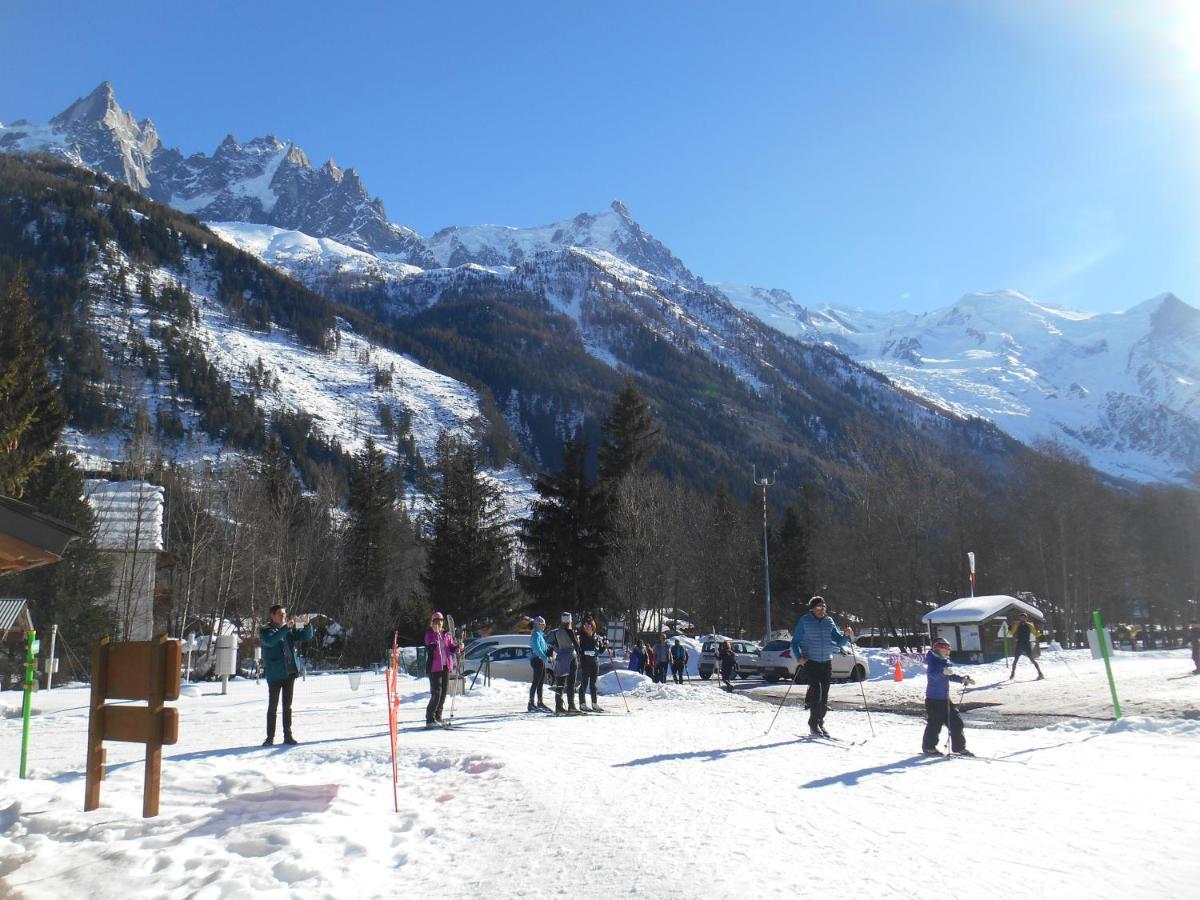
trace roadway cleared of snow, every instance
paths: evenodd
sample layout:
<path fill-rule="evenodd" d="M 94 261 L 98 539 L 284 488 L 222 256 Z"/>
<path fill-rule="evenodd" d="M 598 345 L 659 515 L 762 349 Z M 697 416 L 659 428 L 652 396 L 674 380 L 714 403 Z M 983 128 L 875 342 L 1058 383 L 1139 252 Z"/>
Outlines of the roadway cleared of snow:
<path fill-rule="evenodd" d="M 296 686 L 295 727 L 301 746 L 261 748 L 266 685 L 237 681 L 223 698 L 216 684 L 202 684 L 181 699 L 180 743 L 164 750 L 161 816 L 140 818 L 141 758 L 135 745 L 111 744 L 101 810 L 82 813 L 88 689 L 73 686 L 36 696 L 30 780 L 16 780 L 20 735 L 19 693 L 0 693 L 0 897 L 360 897 L 604 897 L 661 894 L 717 898 L 845 893 L 864 898 L 912 898 L 932 891 L 953 897 L 1193 897 L 1200 870 L 1193 839 L 1200 831 L 1200 721 L 1132 716 L 1119 723 L 1080 719 L 1026 731 L 968 728 L 969 747 L 995 761 L 917 757 L 922 722 L 910 716 L 874 713 L 877 737 L 860 746 L 806 741 L 803 711 L 786 707 L 768 736 L 774 707 L 696 680 L 681 686 L 638 683 L 626 710 L 619 696 L 604 697 L 608 714 L 559 718 L 526 714 L 524 685 L 498 681 L 458 700 L 455 731 L 424 731 L 425 680 L 402 679 L 399 809 L 394 813 L 383 677 L 367 673 L 353 692 L 345 675 L 314 676 Z M 1200 678 L 1180 677 L 1191 668 L 1185 652 L 1131 655 L 1118 663 L 1130 707 L 1172 677 L 1173 703 L 1200 708 Z M 1041 682 L 1021 680 L 995 689 L 1013 708 L 1041 706 L 1041 691 L 1091 697 L 1086 670 L 1077 684 L 1062 665 Z M 832 711 L 827 724 L 848 741 L 870 739 L 867 717 L 859 710 Z M 909 690 L 920 686 L 913 677 L 902 683 L 867 682 L 867 692 Z M 836 685 L 834 699 L 849 702 L 860 686 Z"/>

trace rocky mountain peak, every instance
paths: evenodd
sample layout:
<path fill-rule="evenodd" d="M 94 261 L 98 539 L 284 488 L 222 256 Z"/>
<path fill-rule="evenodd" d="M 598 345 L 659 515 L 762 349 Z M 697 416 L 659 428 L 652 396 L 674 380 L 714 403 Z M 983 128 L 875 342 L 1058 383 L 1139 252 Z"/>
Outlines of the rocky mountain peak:
<path fill-rule="evenodd" d="M 65 129 L 75 126 L 93 124 L 101 122 L 111 113 L 120 116 L 125 113 L 117 102 L 112 84 L 108 81 L 104 81 L 87 96 L 76 100 L 62 112 L 52 118 L 49 123 L 56 128 Z"/>

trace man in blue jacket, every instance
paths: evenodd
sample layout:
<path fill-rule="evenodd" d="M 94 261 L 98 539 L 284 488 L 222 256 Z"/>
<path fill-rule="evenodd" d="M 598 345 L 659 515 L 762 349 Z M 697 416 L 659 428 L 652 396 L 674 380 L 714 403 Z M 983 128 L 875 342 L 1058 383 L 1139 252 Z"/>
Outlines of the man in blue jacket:
<path fill-rule="evenodd" d="M 832 658 L 833 648 L 847 646 L 853 636 L 852 628 L 839 629 L 833 619 L 827 615 L 825 601 L 821 596 L 813 596 L 809 602 L 809 611 L 799 619 L 794 629 L 791 644 L 791 653 L 797 660 L 796 678 L 802 672 L 806 675 L 808 686 L 806 697 L 806 705 L 809 711 L 809 726 L 811 735 L 829 737 L 824 725 L 832 673 Z"/>
<path fill-rule="evenodd" d="M 287 618 L 287 610 L 281 605 L 271 606 L 270 615 L 271 621 L 260 629 L 259 633 L 263 664 L 269 691 L 269 701 L 267 715 L 267 736 L 262 746 L 271 746 L 274 742 L 277 709 L 281 693 L 283 700 L 283 743 L 293 745 L 298 743 L 293 737 L 291 727 L 291 707 L 295 680 L 299 672 L 300 665 L 295 644 L 313 639 L 313 631 L 308 614 L 303 617 L 302 628 L 297 628 L 295 618 Z"/>

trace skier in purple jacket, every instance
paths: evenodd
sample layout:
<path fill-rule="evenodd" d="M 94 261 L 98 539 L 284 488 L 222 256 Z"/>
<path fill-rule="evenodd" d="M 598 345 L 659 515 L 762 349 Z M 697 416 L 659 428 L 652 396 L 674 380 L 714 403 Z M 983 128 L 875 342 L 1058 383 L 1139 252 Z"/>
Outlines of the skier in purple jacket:
<path fill-rule="evenodd" d="M 430 627 L 425 634 L 424 641 L 427 654 L 427 671 L 430 681 L 430 698 L 426 711 L 426 728 L 432 728 L 436 726 L 449 727 L 442 719 L 443 706 L 448 692 L 449 677 L 455 669 L 455 658 L 459 646 L 453 635 L 445 632 L 445 618 L 441 612 L 435 612 L 431 618 Z"/>
<path fill-rule="evenodd" d="M 956 674 L 950 667 L 950 645 L 946 639 L 940 637 L 934 640 L 932 648 L 926 655 L 927 677 L 926 697 L 925 701 L 927 720 L 922 742 L 922 752 L 927 755 L 941 755 L 937 745 L 943 725 L 949 729 L 952 753 L 961 756 L 973 756 L 966 746 L 961 716 L 950 699 L 949 681 L 962 683 L 965 688 L 974 682 L 969 676 Z"/>

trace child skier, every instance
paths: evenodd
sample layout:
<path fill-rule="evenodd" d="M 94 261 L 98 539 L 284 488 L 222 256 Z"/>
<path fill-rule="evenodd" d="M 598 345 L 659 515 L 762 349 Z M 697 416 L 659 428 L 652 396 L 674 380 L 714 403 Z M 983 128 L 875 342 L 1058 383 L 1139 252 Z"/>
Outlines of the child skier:
<path fill-rule="evenodd" d="M 954 681 L 968 686 L 975 682 L 970 677 L 956 674 L 950 667 L 950 646 L 947 640 L 939 637 L 933 643 L 932 649 L 927 653 L 925 661 L 927 668 L 926 706 L 927 722 L 922 741 L 922 753 L 929 755 L 941 755 L 937 745 L 942 727 L 946 725 L 950 734 L 952 755 L 974 756 L 966 747 L 962 720 L 949 695 L 949 682 Z"/>
<path fill-rule="evenodd" d="M 723 688 L 731 692 L 733 688 L 731 680 L 737 665 L 736 655 L 729 640 L 723 640 L 717 652 L 717 661 L 719 666 Z"/>

